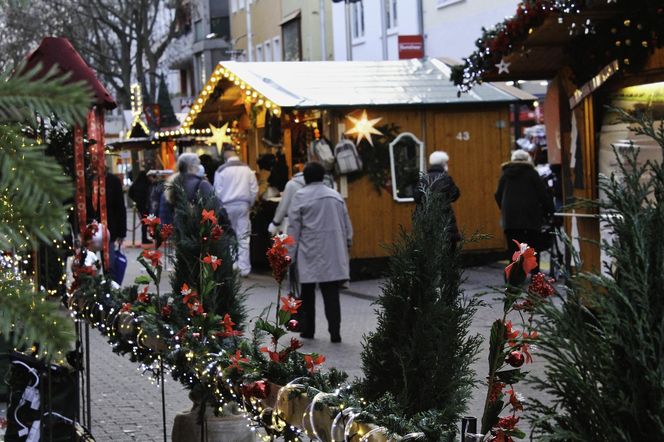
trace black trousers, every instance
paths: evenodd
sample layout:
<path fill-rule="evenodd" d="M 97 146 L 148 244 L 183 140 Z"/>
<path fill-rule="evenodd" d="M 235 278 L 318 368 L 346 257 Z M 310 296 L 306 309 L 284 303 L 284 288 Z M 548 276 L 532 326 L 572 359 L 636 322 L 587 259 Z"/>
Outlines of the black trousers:
<path fill-rule="evenodd" d="M 341 317 L 339 295 L 339 281 L 333 281 L 318 283 L 323 296 L 325 313 L 328 323 L 328 330 L 332 338 L 340 337 L 340 327 Z M 303 283 L 301 286 L 301 295 L 302 303 L 301 310 L 302 314 L 301 319 L 300 332 L 306 336 L 313 337 L 315 332 L 315 304 L 316 300 L 315 295 L 315 291 L 316 283 Z"/>

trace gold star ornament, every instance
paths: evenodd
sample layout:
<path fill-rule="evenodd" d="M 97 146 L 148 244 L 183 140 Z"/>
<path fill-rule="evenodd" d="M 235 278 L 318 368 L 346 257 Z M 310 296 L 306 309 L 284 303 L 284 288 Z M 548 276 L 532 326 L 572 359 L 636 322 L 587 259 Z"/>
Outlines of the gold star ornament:
<path fill-rule="evenodd" d="M 206 144 L 211 145 L 215 143 L 220 153 L 224 143 L 232 143 L 231 137 L 228 133 L 228 122 L 221 127 L 219 129 L 211 124 L 209 125 L 212 135 L 206 140 Z"/>
<path fill-rule="evenodd" d="M 345 134 L 350 135 L 357 135 L 357 140 L 356 144 L 359 144 L 364 137 L 373 147 L 372 134 L 378 135 L 382 135 L 382 133 L 374 127 L 382 118 L 382 117 L 372 119 L 368 119 L 366 110 L 363 110 L 362 115 L 359 119 L 349 115 L 345 116 L 354 124 L 354 127 L 346 131 Z"/>

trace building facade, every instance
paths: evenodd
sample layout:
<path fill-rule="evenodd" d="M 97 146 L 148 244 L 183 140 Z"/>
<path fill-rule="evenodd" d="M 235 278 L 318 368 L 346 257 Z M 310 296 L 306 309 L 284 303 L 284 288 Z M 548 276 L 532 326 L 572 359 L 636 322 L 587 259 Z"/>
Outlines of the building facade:
<path fill-rule="evenodd" d="M 332 6 L 330 0 L 228 0 L 230 13 L 232 58 L 241 61 L 309 61 L 333 59 L 332 26 Z"/>

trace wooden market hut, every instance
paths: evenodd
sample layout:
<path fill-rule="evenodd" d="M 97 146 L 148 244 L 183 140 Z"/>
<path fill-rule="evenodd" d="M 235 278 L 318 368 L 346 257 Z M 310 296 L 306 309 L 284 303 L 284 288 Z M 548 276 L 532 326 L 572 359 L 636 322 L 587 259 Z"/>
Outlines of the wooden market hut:
<path fill-rule="evenodd" d="M 460 227 L 466 234 L 478 231 L 492 235 L 491 239 L 467 246 L 472 251 L 502 251 L 506 246 L 499 224 L 499 212 L 493 197 L 499 176 L 501 163 L 509 159 L 511 147 L 510 104 L 519 101 L 529 101 L 535 98 L 516 89 L 486 84 L 474 89 L 472 93 L 458 96 L 457 89 L 451 82 L 449 66 L 435 59 L 367 62 L 220 62 L 195 102 L 180 131 L 184 134 L 222 126 L 227 123 L 239 130 L 232 139 L 239 144 L 244 160 L 253 167 L 261 154 L 281 149 L 290 167 L 306 161 L 306 148 L 317 128 L 333 147 L 351 126 L 348 116 L 359 118 L 365 110 L 369 119 L 381 118 L 377 126 L 395 124 L 399 134 L 409 133 L 423 143 L 423 165 L 431 152 L 438 149 L 447 151 L 450 156 L 449 170 L 460 188 L 462 197 L 454 206 Z M 414 203 L 396 201 L 388 185 L 379 192 L 366 176 L 355 181 L 337 177 L 340 192 L 346 199 L 355 233 L 351 256 L 356 264 L 366 259 L 384 257 L 389 252 L 382 246 L 393 242 L 401 226 L 410 227 Z M 279 139 L 273 138 L 275 119 L 281 129 Z M 390 177 L 389 165 L 385 165 L 385 174 Z M 359 144 L 360 150 L 369 145 Z"/>
<path fill-rule="evenodd" d="M 609 174 L 615 166 L 611 145 L 628 145 L 631 139 L 641 150 L 642 157 L 648 149 L 651 159 L 661 159 L 661 149 L 648 146 L 653 141 L 631 134 L 626 125 L 618 125 L 606 105 L 618 106 L 628 111 L 648 108 L 656 119 L 664 119 L 664 7 L 663 3 L 645 0 L 623 1 L 589 0 L 570 7 L 569 2 L 527 0 L 519 5 L 514 16 L 493 27 L 478 39 L 479 49 L 465 59 L 465 65 L 457 70 L 455 81 L 464 89 L 472 88 L 478 80 L 489 81 L 548 80 L 548 89 L 543 105 L 549 143 L 549 163 L 561 165 L 564 203 L 569 204 L 580 199 L 593 200 L 599 198 L 598 173 Z M 597 243 L 609 234 L 601 228 L 600 214 L 590 209 L 563 208 L 561 214 L 568 234 L 583 239 L 576 244 L 585 270 L 601 270 L 601 253 Z"/>

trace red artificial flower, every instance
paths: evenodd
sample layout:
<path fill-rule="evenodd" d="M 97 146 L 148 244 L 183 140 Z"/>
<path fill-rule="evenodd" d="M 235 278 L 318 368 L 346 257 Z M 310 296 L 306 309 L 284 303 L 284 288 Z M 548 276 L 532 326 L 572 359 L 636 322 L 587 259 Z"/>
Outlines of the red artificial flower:
<path fill-rule="evenodd" d="M 166 318 L 170 317 L 170 316 L 172 312 L 172 308 L 170 305 L 166 305 L 162 307 L 161 312 L 162 317 Z"/>
<path fill-rule="evenodd" d="M 161 252 L 157 250 L 145 250 L 141 253 L 143 257 L 150 260 L 153 267 L 157 267 L 161 265 L 160 264 Z"/>
<path fill-rule="evenodd" d="M 537 331 L 535 330 L 533 330 L 533 331 L 529 333 L 524 331 L 522 334 L 522 338 L 525 340 L 536 340 L 538 337 L 539 336 Z"/>
<path fill-rule="evenodd" d="M 253 397 L 262 399 L 267 398 L 270 390 L 269 384 L 264 380 L 260 380 L 251 383 L 242 385 L 242 391 L 243 395 L 247 398 Z"/>
<path fill-rule="evenodd" d="M 523 411 L 523 405 L 521 401 L 518 397 L 512 387 L 507 393 L 508 393 L 509 397 L 509 402 L 512 407 L 514 412 L 519 411 Z"/>
<path fill-rule="evenodd" d="M 502 429 L 505 430 L 513 430 L 516 426 L 520 418 L 513 415 L 510 416 L 504 417 L 499 419 L 497 426 Z"/>
<path fill-rule="evenodd" d="M 540 296 L 542 298 L 546 298 L 551 296 L 556 292 L 551 284 L 555 281 L 551 278 L 547 278 L 543 273 L 540 272 L 532 276 L 531 283 L 528 287 L 529 293 Z"/>
<path fill-rule="evenodd" d="M 214 225 L 218 224 L 217 223 L 217 219 L 215 215 L 214 210 L 208 210 L 204 209 L 203 208 L 201 218 L 202 216 L 201 223 L 201 224 L 207 221 L 211 222 Z"/>
<path fill-rule="evenodd" d="M 279 353 L 275 351 L 271 351 L 268 347 L 264 346 L 259 349 L 260 351 L 264 353 L 268 353 L 269 359 L 276 363 L 280 363 L 281 362 L 281 358 Z"/>
<path fill-rule="evenodd" d="M 162 241 L 167 241 L 172 235 L 174 231 L 174 229 L 173 225 L 169 224 L 163 224 L 160 229 L 160 237 Z"/>
<path fill-rule="evenodd" d="M 505 387 L 505 383 L 496 381 L 492 386 L 489 393 L 489 402 L 493 403 L 493 402 L 497 401 L 501 394 L 504 387 Z"/>
<path fill-rule="evenodd" d="M 154 236 L 156 226 L 157 227 L 161 223 L 160 219 L 153 214 L 152 214 L 145 216 L 142 220 L 142 224 L 146 225 L 149 233 L 152 236 Z"/>
<path fill-rule="evenodd" d="M 512 262 L 505 269 L 505 273 L 508 280 L 509 280 L 510 274 L 513 267 L 516 263 L 521 262 L 522 269 L 527 276 L 537 266 L 536 251 L 525 243 L 520 243 L 516 240 L 512 240 L 517 244 L 518 250 L 512 255 Z"/>
<path fill-rule="evenodd" d="M 202 315 L 204 311 L 203 308 L 202 303 L 197 299 L 196 299 L 192 302 L 187 304 L 187 306 L 189 310 L 189 315 L 191 316 Z"/>
<path fill-rule="evenodd" d="M 291 314 L 296 314 L 299 307 L 301 306 L 302 302 L 301 300 L 298 300 L 289 295 L 290 296 L 281 297 L 282 305 L 280 310 L 285 311 Z"/>
<path fill-rule="evenodd" d="M 239 371 L 243 371 L 245 369 L 239 365 L 241 364 L 245 364 L 249 362 L 249 359 L 245 357 L 242 357 L 240 350 L 238 349 L 235 354 L 230 357 L 230 360 L 231 364 L 228 368 L 234 369 L 233 368 Z"/>
<path fill-rule="evenodd" d="M 211 231 L 211 239 L 214 241 L 218 241 L 222 236 L 224 232 L 222 228 L 218 225 L 214 225 L 214 226 Z"/>
<path fill-rule="evenodd" d="M 224 332 L 217 333 L 218 336 L 226 337 L 233 336 L 240 336 L 244 333 L 238 330 L 234 330 L 233 327 L 237 324 L 232 321 L 230 315 L 226 313 L 223 319 L 220 323 L 224 328 Z"/>
<path fill-rule="evenodd" d="M 148 286 L 146 286 L 137 296 L 137 301 L 143 303 L 149 303 L 150 299 L 150 297 L 148 293 Z"/>
<path fill-rule="evenodd" d="M 312 376 L 315 370 L 316 366 L 320 365 L 325 362 L 325 357 L 322 355 L 318 355 L 314 354 L 304 356 L 306 366 L 310 373 Z M 315 360 L 314 358 L 315 355 Z"/>
<path fill-rule="evenodd" d="M 521 353 L 525 356 L 525 361 L 528 365 L 528 363 L 532 363 L 533 361 L 531 354 L 529 353 L 530 345 L 526 343 L 523 343 L 520 348 Z"/>
<path fill-rule="evenodd" d="M 272 270 L 273 276 L 278 283 L 282 282 L 286 274 L 287 269 L 291 262 L 291 257 L 289 256 L 287 247 L 294 244 L 293 238 L 287 235 L 277 235 L 273 237 L 273 244 L 266 254 L 269 264 Z"/>
<path fill-rule="evenodd" d="M 210 265 L 211 266 L 213 271 L 217 271 L 215 270 L 221 265 L 222 261 L 222 260 L 213 255 L 208 254 L 208 255 L 203 258 L 203 262 Z"/>
<path fill-rule="evenodd" d="M 293 337 L 292 337 L 290 341 L 290 344 L 289 349 L 293 351 L 294 351 L 302 347 L 303 345 L 297 338 Z"/>
<path fill-rule="evenodd" d="M 130 312 L 132 307 L 132 304 L 130 303 L 123 303 L 123 304 L 120 310 L 122 312 Z"/>
<path fill-rule="evenodd" d="M 508 341 L 512 341 L 518 337 L 519 335 L 519 331 L 517 330 L 512 330 L 512 322 L 508 320 L 505 324 L 505 337 Z"/>
<path fill-rule="evenodd" d="M 180 292 L 183 297 L 183 303 L 185 304 L 189 304 L 192 299 L 192 298 L 196 298 L 198 296 L 197 292 L 192 290 L 188 285 L 187 283 L 183 283 L 181 287 L 181 292 Z"/>
<path fill-rule="evenodd" d="M 513 438 L 505 433 L 504 431 L 499 429 L 495 431 L 495 436 L 493 437 L 492 442 L 514 442 Z"/>

